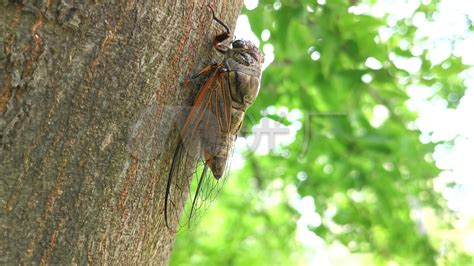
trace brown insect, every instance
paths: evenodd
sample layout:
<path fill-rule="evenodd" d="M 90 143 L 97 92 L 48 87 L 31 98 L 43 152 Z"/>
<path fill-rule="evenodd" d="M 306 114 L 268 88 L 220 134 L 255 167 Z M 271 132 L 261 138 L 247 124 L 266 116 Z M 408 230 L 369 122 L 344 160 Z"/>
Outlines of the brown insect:
<path fill-rule="evenodd" d="M 234 143 L 241 128 L 246 109 L 255 101 L 259 90 L 262 68 L 263 56 L 255 45 L 249 41 L 241 40 L 232 41 L 230 47 L 223 44 L 231 35 L 228 26 L 215 16 L 214 10 L 209 6 L 214 20 L 226 30 L 214 38 L 213 47 L 224 56 L 223 62 L 206 65 L 191 79 L 195 79 L 206 74 L 207 76 L 196 97 L 189 113 L 180 132 L 180 141 L 175 151 L 166 186 L 164 213 L 166 226 L 171 229 L 171 224 L 178 224 L 183 207 L 187 213 L 189 225 L 192 218 L 197 221 L 195 217 L 200 209 L 205 208 L 215 197 L 222 187 L 233 151 Z M 187 208 L 177 203 L 183 201 L 178 199 L 193 189 L 195 191 L 192 201 Z M 190 174 L 185 173 L 187 166 L 198 161 L 195 172 Z M 190 178 L 197 183 L 189 187 Z"/>

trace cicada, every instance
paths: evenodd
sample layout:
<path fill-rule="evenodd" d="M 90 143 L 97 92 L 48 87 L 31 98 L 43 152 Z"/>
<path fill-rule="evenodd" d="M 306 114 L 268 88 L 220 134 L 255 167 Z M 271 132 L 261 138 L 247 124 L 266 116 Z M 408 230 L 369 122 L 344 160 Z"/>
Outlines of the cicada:
<path fill-rule="evenodd" d="M 176 224 L 183 225 L 178 222 L 184 208 L 187 213 L 188 219 L 185 223 L 191 224 L 191 219 L 198 221 L 197 213 L 214 199 L 224 183 L 233 151 L 234 143 L 241 128 L 246 110 L 252 105 L 258 95 L 264 57 L 252 42 L 244 40 L 233 40 L 229 46 L 223 43 L 232 36 L 228 26 L 215 16 L 214 10 L 209 6 L 214 20 L 225 29 L 213 39 L 213 48 L 224 56 L 222 62 L 206 65 L 190 79 L 194 80 L 201 76 L 207 76 L 199 91 L 180 131 L 180 141 L 174 153 L 172 164 L 168 174 L 164 205 L 164 213 L 166 226 L 171 229 L 171 225 Z M 189 191 L 195 191 L 186 209 L 183 204 L 179 204 Z M 188 165 L 198 162 L 193 173 L 185 173 Z M 193 179 L 196 183 L 194 187 L 189 185 Z"/>

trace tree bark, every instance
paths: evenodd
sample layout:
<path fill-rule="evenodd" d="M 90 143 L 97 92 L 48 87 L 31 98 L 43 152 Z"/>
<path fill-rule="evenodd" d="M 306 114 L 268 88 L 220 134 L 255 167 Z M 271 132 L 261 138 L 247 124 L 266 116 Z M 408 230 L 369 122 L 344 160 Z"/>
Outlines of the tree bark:
<path fill-rule="evenodd" d="M 0 2 L 0 196 L 0 263 L 79 264 L 121 263 L 126 264 L 167 264 L 176 235 L 165 227 L 163 212 L 163 201 L 167 175 L 178 139 L 178 130 L 160 110 L 160 106 L 182 106 L 191 103 L 198 87 L 183 85 L 183 80 L 189 77 L 201 66 L 220 57 L 213 51 L 211 41 L 218 29 L 207 6 L 208 1 L 132 1 L 109 4 L 92 1 L 53 0 L 8 2 L 4 0 Z M 241 8 L 241 0 L 215 0 L 210 2 L 218 16 L 233 27 Z"/>

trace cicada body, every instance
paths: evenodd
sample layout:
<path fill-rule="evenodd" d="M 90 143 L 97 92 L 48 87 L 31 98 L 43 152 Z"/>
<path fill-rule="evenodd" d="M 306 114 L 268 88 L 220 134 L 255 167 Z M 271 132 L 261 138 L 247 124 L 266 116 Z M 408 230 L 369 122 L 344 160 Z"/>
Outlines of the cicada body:
<path fill-rule="evenodd" d="M 258 48 L 251 41 L 240 40 L 232 41 L 230 48 L 222 44 L 231 35 L 228 27 L 215 16 L 211 7 L 214 20 L 225 28 L 225 32 L 216 36 L 213 43 L 214 48 L 225 56 L 221 64 L 213 64 L 203 67 L 193 78 L 203 75 L 207 75 L 207 79 L 200 88 L 189 113 L 180 132 L 180 142 L 176 149 L 168 176 L 165 198 L 164 214 L 167 227 L 171 229 L 171 224 L 179 224 L 180 215 L 184 207 L 178 197 L 185 197 L 189 191 L 195 191 L 189 208 L 186 209 L 189 222 L 203 206 L 209 204 L 216 196 L 225 180 L 221 180 L 226 176 L 236 138 L 241 128 L 246 110 L 252 105 L 258 95 L 263 61 L 263 57 Z M 198 161 L 197 171 L 190 174 L 185 172 L 185 165 Z M 189 190 L 189 179 L 195 177 L 197 184 Z"/>

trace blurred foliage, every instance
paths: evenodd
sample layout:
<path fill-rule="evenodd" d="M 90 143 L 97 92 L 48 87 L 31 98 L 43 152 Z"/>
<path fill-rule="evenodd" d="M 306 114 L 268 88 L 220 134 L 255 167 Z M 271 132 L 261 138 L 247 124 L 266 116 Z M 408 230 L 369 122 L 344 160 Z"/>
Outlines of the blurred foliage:
<path fill-rule="evenodd" d="M 387 27 L 386 18 L 378 18 L 368 15 L 355 15 L 347 10 L 359 1 L 331 0 L 321 5 L 312 0 L 288 1 L 263 0 L 254 10 L 244 10 L 257 37 L 265 30 L 270 31 L 270 38 L 259 45 L 273 45 L 275 60 L 264 72 L 260 95 L 248 114 L 257 121 L 266 116 L 278 120 L 278 109 L 298 110 L 302 115 L 295 120 L 279 117 L 283 125 L 300 124 L 294 142 L 282 146 L 265 156 L 247 153 L 244 167 L 230 176 L 225 188 L 198 228 L 192 231 L 184 230 L 178 234 L 171 261 L 171 265 L 306 265 L 314 258 L 315 249 L 309 248 L 300 237 L 305 235 L 329 245 L 343 245 L 350 253 L 364 255 L 358 260 L 371 264 L 384 264 L 395 262 L 401 265 L 468 263 L 470 258 L 442 239 L 431 237 L 417 215 L 423 209 L 432 209 L 438 226 L 448 228 L 450 214 L 442 197 L 433 191 L 432 180 L 439 172 L 431 158 L 434 144 L 422 145 L 419 140 L 420 133 L 410 125 L 416 118 L 416 114 L 409 111 L 404 102 L 408 99 L 406 88 L 410 84 L 440 87 L 434 97 L 448 98 L 454 92 L 460 97 L 451 97 L 449 104 L 455 107 L 465 88 L 456 74 L 465 68 L 459 58 L 451 57 L 445 61 L 450 66 L 433 65 L 426 57 L 426 50 L 420 55 L 421 69 L 414 74 L 393 64 L 393 57 L 409 58 L 414 57 L 409 49 L 401 49 L 399 43 L 404 40 L 412 47 L 416 28 L 405 18 L 390 27 L 395 32 L 387 41 L 380 41 L 379 27 Z M 314 223 L 309 225 L 302 224 L 301 213 L 297 211 L 300 200 L 308 202 L 314 199 L 315 210 Z M 416 12 L 424 12 L 428 20 L 436 11 L 437 1 L 420 6 Z M 389 117 L 380 124 L 373 123 L 376 108 L 388 111 Z M 366 61 L 370 56 L 381 62 L 380 67 L 367 67 Z M 252 123 L 247 120 L 244 131 L 251 132 Z"/>

